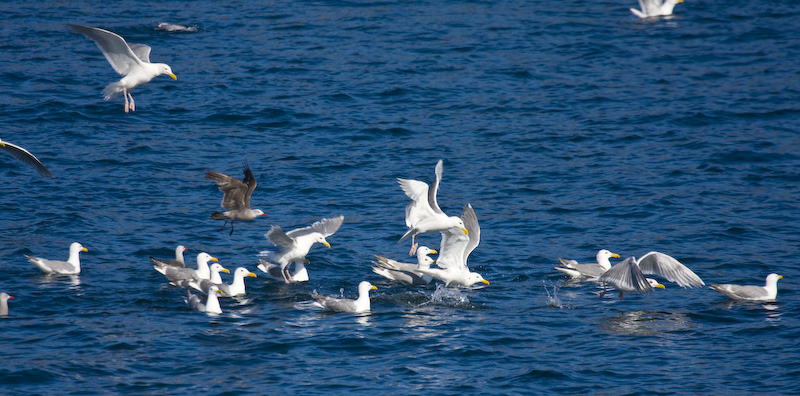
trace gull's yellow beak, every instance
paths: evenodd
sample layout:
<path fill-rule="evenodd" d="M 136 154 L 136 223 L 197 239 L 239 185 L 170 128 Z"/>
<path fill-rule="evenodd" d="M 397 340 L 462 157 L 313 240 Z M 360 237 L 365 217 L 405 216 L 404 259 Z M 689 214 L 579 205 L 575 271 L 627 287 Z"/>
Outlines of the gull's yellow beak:
<path fill-rule="evenodd" d="M 258 276 L 254 273 L 250 272 L 247 275 L 247 276 L 256 278 Z"/>
<path fill-rule="evenodd" d="M 81 251 L 86 252 L 88 252 L 88 249 L 84 247 L 81 249 Z"/>
<path fill-rule="evenodd" d="M 330 248 L 332 246 L 326 241 L 323 242 L 323 243 L 326 247 Z"/>
<path fill-rule="evenodd" d="M 783 277 L 784 276 L 780 275 L 779 274 L 778 279 L 783 279 Z"/>
<path fill-rule="evenodd" d="M 485 285 L 489 285 L 491 283 L 487 280 L 483 280 L 480 282 L 487 284 Z"/>
<path fill-rule="evenodd" d="M 177 76 L 175 74 L 171 73 L 168 74 L 168 75 L 175 80 L 177 80 Z"/>
<path fill-rule="evenodd" d="M 618 258 L 620 258 L 620 255 L 615 253 L 613 253 L 609 256 L 611 257 Z"/>
<path fill-rule="evenodd" d="M 228 269 L 224 268 L 221 270 L 221 272 L 230 273 L 230 271 Z"/>
<path fill-rule="evenodd" d="M 0 142 L 0 147 L 5 147 L 5 143 L 1 141 Z"/>
<path fill-rule="evenodd" d="M 218 262 L 218 259 L 214 257 L 212 257 L 211 256 L 210 261 Z"/>
<path fill-rule="evenodd" d="M 658 284 L 654 287 L 658 288 L 665 289 L 665 286 L 662 284 Z"/>
<path fill-rule="evenodd" d="M 430 254 L 437 254 L 439 253 L 435 250 L 431 249 L 430 252 Z"/>
<path fill-rule="evenodd" d="M 466 228 L 462 228 L 463 232 L 467 235 L 469 234 L 469 232 Z"/>
<path fill-rule="evenodd" d="M 377 290 L 377 287 L 373 285 L 370 289 L 373 290 Z"/>
<path fill-rule="evenodd" d="M 304 259 L 304 263 L 306 264 L 310 264 L 310 260 L 306 259 Z"/>
<path fill-rule="evenodd" d="M 436 264 L 436 260 L 434 260 L 433 259 L 432 264 Z"/>

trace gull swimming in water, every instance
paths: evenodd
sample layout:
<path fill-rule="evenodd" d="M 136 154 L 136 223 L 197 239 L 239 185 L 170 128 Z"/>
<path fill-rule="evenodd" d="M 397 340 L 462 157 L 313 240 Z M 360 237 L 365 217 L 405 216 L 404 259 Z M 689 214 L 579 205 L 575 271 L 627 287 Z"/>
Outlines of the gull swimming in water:
<path fill-rule="evenodd" d="M 7 316 L 9 312 L 8 301 L 9 299 L 13 299 L 14 297 L 4 292 L 0 292 L 0 317 L 5 316 Z"/>
<path fill-rule="evenodd" d="M 373 262 L 373 272 L 390 280 L 399 282 L 410 285 L 424 286 L 430 283 L 433 279 L 430 275 L 422 274 L 416 270 L 420 267 L 430 267 L 431 263 L 435 265 L 436 261 L 429 257 L 429 254 L 435 254 L 438 252 L 425 246 L 422 246 L 417 249 L 416 253 L 418 261 L 416 264 L 398 262 L 398 261 L 375 255 L 376 261 Z"/>
<path fill-rule="evenodd" d="M 135 104 L 130 92 L 134 88 L 151 80 L 160 75 L 167 75 L 177 80 L 169 65 L 162 63 L 151 63 L 149 57 L 152 48 L 143 44 L 128 44 L 120 35 L 104 29 L 85 26 L 68 24 L 68 26 L 73 32 L 84 35 L 95 42 L 105 57 L 117 73 L 124 77 L 120 81 L 109 84 L 103 91 L 106 102 L 120 94 L 124 96 L 125 101 L 124 112 L 135 111 Z"/>
<path fill-rule="evenodd" d="M 328 310 L 336 312 L 355 313 L 361 313 L 370 311 L 370 299 L 369 294 L 370 290 L 377 290 L 377 288 L 366 281 L 361 281 L 358 287 L 359 296 L 356 300 L 350 299 L 319 296 L 313 296 L 316 300 L 315 305 Z"/>
<path fill-rule="evenodd" d="M 767 276 L 765 286 L 760 286 L 728 284 L 714 284 L 710 285 L 711 289 L 718 291 L 733 299 L 748 301 L 775 301 L 777 297 L 777 284 L 778 280 L 784 277 L 773 272 Z"/>
<path fill-rule="evenodd" d="M 452 284 L 469 287 L 476 283 L 481 282 L 488 285 L 489 281 L 485 280 L 480 274 L 470 271 L 467 265 L 467 260 L 472 251 L 477 247 L 480 241 L 480 229 L 476 215 L 471 205 L 467 204 L 461 217 L 468 233 L 456 227 L 446 229 L 441 231 L 442 239 L 436 264 L 439 268 L 420 266 L 416 270 L 423 274 L 429 275 L 444 282 L 446 287 Z"/>
<path fill-rule="evenodd" d="M 641 11 L 630 7 L 630 11 L 639 18 L 644 18 L 660 16 L 667 16 L 672 15 L 674 7 L 678 3 L 683 3 L 684 0 L 638 0 L 641 10 Z"/>
<path fill-rule="evenodd" d="M 207 299 L 205 304 L 203 304 L 199 297 L 193 294 L 187 290 L 187 297 L 185 300 L 187 304 L 191 309 L 202 312 L 217 314 L 223 313 L 218 300 L 218 294 L 221 293 L 219 288 L 213 284 L 209 289 Z"/>
<path fill-rule="evenodd" d="M 566 260 L 559 257 L 562 267 L 555 267 L 555 269 L 564 273 L 570 275 L 571 279 L 575 279 L 596 278 L 602 275 L 611 268 L 610 258 L 620 258 L 619 254 L 613 253 L 605 249 L 601 249 L 596 255 L 596 263 L 580 264 L 574 260 Z"/>
<path fill-rule="evenodd" d="M 273 226 L 264 236 L 274 245 L 280 248 L 278 252 L 266 251 L 259 253 L 269 261 L 279 265 L 284 282 L 291 283 L 293 279 L 288 275 L 287 267 L 293 262 L 297 269 L 296 273 L 304 267 L 305 257 L 314 243 L 321 243 L 330 249 L 330 245 L 326 238 L 334 234 L 340 227 L 343 221 L 343 215 L 332 218 L 325 218 L 314 223 L 310 226 L 285 232 L 278 226 Z M 260 270 L 269 273 L 267 266 L 258 265 Z"/>
<path fill-rule="evenodd" d="M 239 267 L 234 272 L 234 278 L 231 284 L 227 284 L 220 282 L 213 282 L 213 280 L 202 280 L 199 284 L 195 281 L 190 281 L 190 286 L 206 294 L 208 294 L 212 286 L 216 286 L 220 291 L 220 296 L 225 297 L 233 297 L 246 294 L 246 289 L 244 279 L 246 277 L 257 277 L 255 274 L 243 267 Z M 215 264 L 211 266 L 212 270 L 216 264 Z"/>
<path fill-rule="evenodd" d="M 208 253 L 202 252 L 197 255 L 197 269 L 185 268 L 161 265 L 154 265 L 154 269 L 165 276 L 173 285 L 180 286 L 181 281 L 210 279 L 211 273 L 208 263 L 210 261 L 218 262 L 217 258 L 210 256 Z"/>
<path fill-rule="evenodd" d="M 150 258 L 152 263 L 155 265 L 164 266 L 185 267 L 184 252 L 188 249 L 181 245 L 177 245 L 175 252 L 175 260 L 168 260 L 158 259 L 151 256 Z"/>
<path fill-rule="evenodd" d="M 25 149 L 17 145 L 11 143 L 5 142 L 0 139 L 0 150 L 14 157 L 18 160 L 28 165 L 32 166 L 44 177 L 52 178 L 54 176 L 35 156 Z"/>
<path fill-rule="evenodd" d="M 80 260 L 79 256 L 80 252 L 87 252 L 89 251 L 78 242 L 73 242 L 70 246 L 70 252 L 67 261 L 50 260 L 36 257 L 26 256 L 27 259 L 45 273 L 50 274 L 66 274 L 70 275 L 79 274 L 81 271 Z"/>
<path fill-rule="evenodd" d="M 413 256 L 417 248 L 416 236 L 422 233 L 442 231 L 452 228 L 457 228 L 462 230 L 464 234 L 468 234 L 468 230 L 464 225 L 462 219 L 456 216 L 448 216 L 442 211 L 437 202 L 437 194 L 443 171 L 443 161 L 439 160 L 435 167 L 435 179 L 431 186 L 421 181 L 398 178 L 398 182 L 403 191 L 411 200 L 407 205 L 405 218 L 408 231 L 400 238 L 401 242 L 410 236 L 412 240 L 412 245 L 409 255 Z"/>
<path fill-rule="evenodd" d="M 259 216 L 268 216 L 260 209 L 251 209 L 250 203 L 251 195 L 258 184 L 252 172 L 246 163 L 244 169 L 245 178 L 242 181 L 218 172 L 210 170 L 206 171 L 205 177 L 215 182 L 218 186 L 220 191 L 224 193 L 221 206 L 228 210 L 224 212 L 213 212 L 210 217 L 215 220 L 225 220 L 225 222 L 219 231 L 223 230 L 229 221 L 231 222 L 231 230 L 229 235 L 232 235 L 234 228 L 234 222 L 239 221 L 250 221 Z"/>
<path fill-rule="evenodd" d="M 663 288 L 665 287 L 652 279 L 643 277 L 647 274 L 653 274 L 664 278 L 686 289 L 706 285 L 695 273 L 675 259 L 668 255 L 657 252 L 648 252 L 637 261 L 634 257 L 630 257 L 615 265 L 598 278 L 599 282 L 611 284 L 619 290 L 621 299 L 624 292 L 646 293 L 652 291 L 654 287 Z"/>

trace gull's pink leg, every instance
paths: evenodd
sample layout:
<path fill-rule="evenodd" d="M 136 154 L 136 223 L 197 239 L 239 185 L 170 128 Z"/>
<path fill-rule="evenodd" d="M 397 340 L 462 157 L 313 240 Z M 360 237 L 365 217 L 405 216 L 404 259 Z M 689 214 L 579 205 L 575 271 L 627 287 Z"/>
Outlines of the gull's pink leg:
<path fill-rule="evenodd" d="M 130 108 L 131 112 L 134 112 L 135 110 L 135 105 L 134 100 L 129 91 L 127 94 L 129 96 L 130 100 Z"/>
<path fill-rule="evenodd" d="M 123 94 L 125 101 L 124 109 L 125 113 L 128 113 L 129 111 L 129 105 L 127 93 L 127 90 L 123 90 Z"/>
<path fill-rule="evenodd" d="M 416 236 L 414 235 L 412 235 L 412 244 L 411 248 L 409 252 L 409 256 L 413 256 L 415 253 L 417 249 L 418 245 L 416 241 Z"/>

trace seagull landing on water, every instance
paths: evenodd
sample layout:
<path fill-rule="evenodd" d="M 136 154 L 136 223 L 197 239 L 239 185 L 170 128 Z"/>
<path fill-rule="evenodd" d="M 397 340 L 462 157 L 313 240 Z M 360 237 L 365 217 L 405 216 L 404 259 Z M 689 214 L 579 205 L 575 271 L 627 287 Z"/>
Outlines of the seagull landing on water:
<path fill-rule="evenodd" d="M 241 181 L 221 173 L 209 170 L 206 171 L 205 177 L 215 182 L 224 194 L 221 206 L 228 210 L 225 212 L 213 212 L 210 217 L 215 220 L 225 220 L 225 222 L 219 231 L 224 230 L 229 220 L 231 224 L 230 236 L 233 233 L 235 221 L 250 221 L 259 216 L 268 216 L 261 209 L 251 209 L 250 204 L 250 198 L 257 184 L 252 172 L 246 163 L 244 169 L 245 178 Z"/>
<path fill-rule="evenodd" d="M 630 11 L 639 18 L 643 18 L 672 15 L 674 7 L 677 3 L 681 3 L 685 0 L 638 0 L 641 10 L 641 11 L 630 7 Z"/>
<path fill-rule="evenodd" d="M 52 178 L 53 174 L 32 154 L 25 149 L 12 143 L 4 142 L 0 139 L 0 151 L 4 151 L 14 157 L 18 160 L 33 167 L 44 177 L 48 177 Z"/>
<path fill-rule="evenodd" d="M 111 83 L 103 90 L 104 97 L 107 102 L 122 93 L 125 100 L 124 112 L 135 111 L 135 104 L 130 91 L 134 88 L 149 81 L 160 75 L 167 75 L 177 80 L 169 65 L 162 63 L 150 63 L 149 56 L 152 47 L 142 44 L 128 44 L 120 35 L 104 29 L 85 26 L 68 24 L 68 26 L 73 32 L 84 35 L 94 41 L 110 64 L 123 78 L 117 82 Z"/>
<path fill-rule="evenodd" d="M 405 179 L 398 179 L 400 186 L 406 195 L 411 199 L 406 208 L 406 224 L 409 229 L 400 239 L 401 242 L 410 236 L 412 240 L 412 246 L 408 255 L 413 256 L 417 248 L 416 236 L 422 233 L 443 231 L 453 228 L 460 229 L 465 234 L 469 233 L 461 218 L 454 216 L 447 216 L 438 205 L 436 196 L 442 176 L 443 161 L 439 160 L 435 167 L 435 179 L 431 186 L 421 181 Z"/>
<path fill-rule="evenodd" d="M 259 254 L 271 262 L 280 266 L 280 274 L 285 283 L 290 283 L 294 281 L 307 281 L 308 277 L 304 267 L 306 256 L 312 246 L 316 243 L 321 243 L 330 249 L 330 243 L 325 239 L 334 234 L 340 227 L 344 218 L 342 215 L 332 218 L 326 218 L 318 221 L 309 226 L 285 232 L 278 226 L 274 226 L 264 235 L 272 244 L 280 248 L 278 252 L 264 251 Z M 258 268 L 266 273 L 274 276 L 274 268 L 266 262 L 259 264 Z M 294 274 L 288 274 L 288 265 L 295 263 L 296 270 Z"/>

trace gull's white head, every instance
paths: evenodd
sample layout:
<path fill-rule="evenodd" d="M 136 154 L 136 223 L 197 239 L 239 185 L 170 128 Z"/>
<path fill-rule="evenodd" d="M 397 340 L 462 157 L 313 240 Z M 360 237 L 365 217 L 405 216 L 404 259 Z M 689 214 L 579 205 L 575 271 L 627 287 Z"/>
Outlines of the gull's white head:
<path fill-rule="evenodd" d="M 457 227 L 461 229 L 464 233 L 464 234 L 468 235 L 469 233 L 463 221 L 460 217 L 455 216 L 451 216 L 447 219 L 449 219 L 449 223 L 451 224 L 450 228 L 453 228 Z"/>
<path fill-rule="evenodd" d="M 646 279 L 650 286 L 654 288 L 658 288 L 665 289 L 665 286 L 654 279 L 650 278 L 646 278 Z"/>
<path fill-rule="evenodd" d="M 218 259 L 213 257 L 207 253 L 203 252 L 202 252 L 198 254 L 197 259 L 198 264 L 203 263 L 207 263 L 210 261 L 218 262 Z"/>
<path fill-rule="evenodd" d="M 599 261 L 601 257 L 607 259 L 612 257 L 616 258 L 620 258 L 619 254 L 613 253 L 608 250 L 604 249 L 603 249 L 599 251 L 598 252 L 596 256 L 596 257 Z"/>
<path fill-rule="evenodd" d="M 767 285 L 776 285 L 778 281 L 778 280 L 783 278 L 783 276 L 775 273 L 771 273 L 773 274 L 769 274 L 766 278 L 766 281 Z"/>
<path fill-rule="evenodd" d="M 230 271 L 219 264 L 217 263 L 215 263 L 210 266 L 210 270 L 213 272 L 219 273 L 220 272 L 230 273 Z"/>
<path fill-rule="evenodd" d="M 70 256 L 74 253 L 83 252 L 88 252 L 88 250 L 79 243 L 77 242 L 73 242 L 70 246 Z"/>
<path fill-rule="evenodd" d="M 431 254 L 437 254 L 437 250 L 431 249 L 426 246 L 422 246 L 417 249 L 417 256 L 420 260 L 423 256 L 427 256 Z"/>
<path fill-rule="evenodd" d="M 489 285 L 489 281 L 484 279 L 480 274 L 471 271 L 467 277 L 467 285 L 465 286 L 470 286 L 474 284 L 480 282 Z"/>
<path fill-rule="evenodd" d="M 320 234 L 316 234 L 314 239 L 313 242 L 316 243 L 320 243 L 326 246 L 326 247 L 330 248 L 331 246 L 324 236 Z"/>
<path fill-rule="evenodd" d="M 247 269 L 243 267 L 238 267 L 235 271 L 234 276 L 238 276 L 245 277 L 245 276 L 250 277 L 257 277 L 257 275 L 256 274 L 251 272 Z"/>
<path fill-rule="evenodd" d="M 253 212 L 256 216 L 267 216 L 267 214 L 260 209 L 254 209 Z"/>
<path fill-rule="evenodd" d="M 159 64 L 159 71 L 161 75 L 167 75 L 171 77 L 175 80 L 177 80 L 177 76 L 173 73 L 171 68 L 169 65 L 165 64 Z"/>
<path fill-rule="evenodd" d="M 435 264 L 436 262 L 435 260 L 426 255 L 418 257 L 418 268 L 426 269 L 430 268 L 430 264 Z"/>
<path fill-rule="evenodd" d="M 372 285 L 370 282 L 366 281 L 361 281 L 358 288 L 359 294 L 361 296 L 368 295 L 369 291 L 372 290 L 377 290 L 377 287 Z"/>

